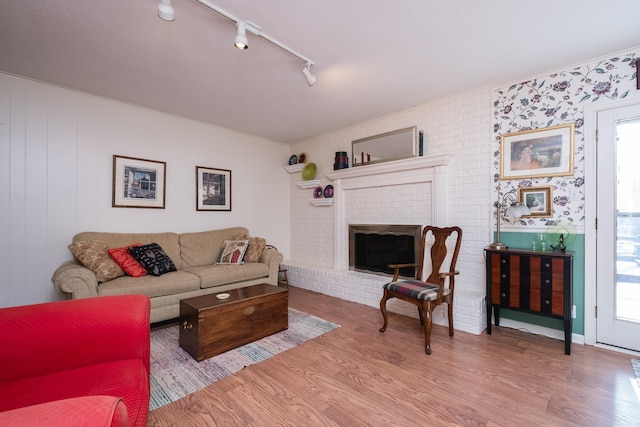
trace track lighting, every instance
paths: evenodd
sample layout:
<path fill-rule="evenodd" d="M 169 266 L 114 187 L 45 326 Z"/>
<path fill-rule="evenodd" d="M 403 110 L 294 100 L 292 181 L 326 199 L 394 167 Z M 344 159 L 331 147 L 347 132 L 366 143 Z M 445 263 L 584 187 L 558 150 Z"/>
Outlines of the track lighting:
<path fill-rule="evenodd" d="M 194 0 L 197 2 L 230 21 L 236 25 L 237 31 L 234 44 L 237 49 L 246 50 L 248 47 L 247 31 L 262 38 L 271 44 L 290 54 L 306 64 L 302 72 L 309 86 L 314 85 L 318 78 L 311 73 L 310 68 L 314 63 L 313 61 L 267 35 L 256 25 L 250 22 L 241 20 L 211 3 L 209 0 Z M 158 7 L 158 14 L 163 20 L 172 21 L 175 19 L 174 10 L 171 4 L 171 0 L 160 0 Z"/>
<path fill-rule="evenodd" d="M 237 25 L 237 33 L 234 44 L 237 49 L 243 50 L 248 49 L 248 40 L 246 36 L 246 24 L 243 22 L 237 22 L 236 27 Z"/>
<path fill-rule="evenodd" d="M 310 68 L 313 64 L 309 62 L 307 62 L 305 66 L 302 70 L 302 74 L 304 75 L 309 86 L 313 86 L 316 83 L 317 79 L 313 74 L 311 74 Z"/>
<path fill-rule="evenodd" d="M 173 8 L 171 4 L 171 0 L 160 0 L 158 7 L 158 16 L 162 19 L 166 21 L 175 21 L 175 13 Z"/>

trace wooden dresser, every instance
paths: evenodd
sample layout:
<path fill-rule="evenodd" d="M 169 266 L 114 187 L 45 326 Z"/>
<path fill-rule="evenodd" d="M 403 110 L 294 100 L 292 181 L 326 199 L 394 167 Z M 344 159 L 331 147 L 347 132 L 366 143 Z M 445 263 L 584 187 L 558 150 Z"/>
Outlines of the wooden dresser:
<path fill-rule="evenodd" d="M 499 327 L 500 308 L 509 309 L 564 320 L 565 354 L 570 355 L 572 328 L 572 312 L 573 254 L 569 252 L 536 252 L 520 249 L 496 250 L 485 248 L 486 266 L 486 295 L 487 317 L 487 333 L 491 335 L 491 315 L 493 311 L 495 324 Z"/>

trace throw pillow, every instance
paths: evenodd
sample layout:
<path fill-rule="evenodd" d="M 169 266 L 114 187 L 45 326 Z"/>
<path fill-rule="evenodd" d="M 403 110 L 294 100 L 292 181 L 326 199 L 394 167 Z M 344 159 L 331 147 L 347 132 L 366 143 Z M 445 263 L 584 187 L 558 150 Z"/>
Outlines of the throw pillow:
<path fill-rule="evenodd" d="M 249 240 L 249 245 L 244 257 L 244 261 L 248 263 L 255 263 L 260 261 L 263 252 L 266 246 L 266 239 L 257 237 L 251 237 L 246 234 L 240 233 L 236 233 L 233 237 L 234 240 Z"/>
<path fill-rule="evenodd" d="M 124 275 L 125 274 L 118 264 L 113 261 L 108 252 L 108 247 L 105 242 L 97 240 L 92 240 L 88 241 L 81 241 L 72 243 L 68 247 L 71 252 L 82 265 L 90 269 L 96 276 L 98 282 L 105 282 Z"/>
<path fill-rule="evenodd" d="M 140 277 L 148 274 L 147 270 L 129 253 L 129 246 L 124 247 L 109 249 L 109 254 L 113 259 L 124 271 L 128 275 L 134 277 Z M 130 246 L 132 247 L 141 246 L 137 243 Z"/>
<path fill-rule="evenodd" d="M 158 243 L 151 243 L 150 244 L 134 247 L 130 247 L 129 251 L 134 258 L 152 275 L 157 276 L 173 271 L 177 271 L 175 265 L 169 256 L 164 251 Z"/>
<path fill-rule="evenodd" d="M 242 264 L 244 255 L 247 249 L 249 241 L 247 240 L 225 240 L 220 251 L 218 256 L 216 260 L 216 264 Z"/>

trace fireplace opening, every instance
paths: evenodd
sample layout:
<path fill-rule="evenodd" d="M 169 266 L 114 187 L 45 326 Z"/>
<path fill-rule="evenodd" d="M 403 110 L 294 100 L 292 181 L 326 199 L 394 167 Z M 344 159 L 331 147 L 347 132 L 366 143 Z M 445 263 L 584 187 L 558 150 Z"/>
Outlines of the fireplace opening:
<path fill-rule="evenodd" d="M 357 271 L 366 272 L 384 275 L 393 275 L 394 270 L 388 267 L 389 264 L 396 264 L 415 263 L 420 254 L 421 225 L 409 225 L 355 224 L 349 226 L 349 269 Z M 415 277 L 415 267 L 400 268 L 400 275 L 406 277 Z"/>

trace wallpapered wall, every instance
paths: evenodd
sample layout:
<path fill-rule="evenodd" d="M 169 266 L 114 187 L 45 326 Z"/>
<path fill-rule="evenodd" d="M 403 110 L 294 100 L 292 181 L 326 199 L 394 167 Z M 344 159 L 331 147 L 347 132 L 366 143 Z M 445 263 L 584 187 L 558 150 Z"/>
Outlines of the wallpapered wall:
<path fill-rule="evenodd" d="M 500 197 L 510 193 L 516 200 L 518 188 L 545 186 L 552 186 L 553 218 L 522 218 L 517 225 L 531 231 L 538 227 L 554 224 L 550 221 L 572 222 L 580 233 L 584 228 L 585 208 L 585 194 L 584 189 L 585 179 L 584 134 L 584 110 L 587 105 L 610 100 L 623 99 L 636 89 L 636 75 L 635 58 L 640 56 L 640 52 L 634 51 L 582 66 L 509 86 L 494 91 L 494 190 L 500 193 Z M 554 126 L 575 123 L 574 146 L 574 175 L 525 179 L 499 180 L 500 172 L 500 136 L 504 134 Z"/>

